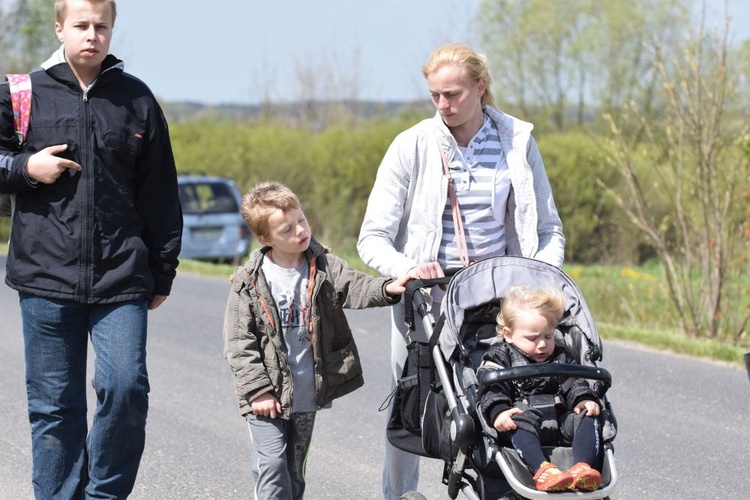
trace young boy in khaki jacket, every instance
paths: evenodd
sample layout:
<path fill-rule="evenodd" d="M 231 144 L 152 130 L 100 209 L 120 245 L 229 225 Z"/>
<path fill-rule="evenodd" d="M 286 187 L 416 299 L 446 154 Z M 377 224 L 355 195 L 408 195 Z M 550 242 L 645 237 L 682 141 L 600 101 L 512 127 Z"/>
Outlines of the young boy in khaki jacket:
<path fill-rule="evenodd" d="M 228 300 L 224 326 L 224 353 L 234 374 L 235 388 L 241 414 L 246 418 L 253 443 L 252 469 L 255 482 L 255 498 L 302 498 L 305 490 L 305 464 L 317 410 L 329 406 L 334 399 L 354 391 L 364 384 L 358 352 L 343 310 L 389 305 L 398 302 L 409 276 L 395 280 L 374 277 L 350 268 L 345 261 L 331 254 L 314 239 L 298 198 L 287 186 L 273 182 L 257 184 L 243 199 L 242 215 L 263 247 L 251 254 L 247 264 L 236 270 Z"/>

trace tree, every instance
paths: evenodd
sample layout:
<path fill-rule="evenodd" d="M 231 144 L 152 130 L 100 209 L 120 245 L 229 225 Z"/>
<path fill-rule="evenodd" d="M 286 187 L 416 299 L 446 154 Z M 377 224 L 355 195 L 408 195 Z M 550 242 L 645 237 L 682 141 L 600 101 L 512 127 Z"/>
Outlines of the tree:
<path fill-rule="evenodd" d="M 657 39 L 652 44 L 659 81 L 658 98 L 663 114 L 660 120 L 648 119 L 638 107 L 630 106 L 618 119 L 608 116 L 612 133 L 612 164 L 624 177 L 626 192 L 609 190 L 635 226 L 656 250 L 663 269 L 671 299 L 678 313 L 683 331 L 690 335 L 738 342 L 744 337 L 750 311 L 743 287 L 750 268 L 747 235 L 742 233 L 747 221 L 746 209 L 739 202 L 748 189 L 750 160 L 742 147 L 749 139 L 747 124 L 748 102 L 740 100 L 748 63 L 745 53 L 732 51 L 728 43 L 729 21 L 728 17 L 722 31 L 708 32 L 702 19 L 697 29 L 690 30 L 681 46 L 682 57 L 670 60 Z M 655 203 L 668 203 L 666 210 Z"/>
<path fill-rule="evenodd" d="M 668 47 L 683 27 L 674 22 L 686 9 L 687 0 L 568 0 L 564 2 L 553 0 L 484 0 L 479 21 L 482 40 L 490 57 L 497 90 L 509 107 L 517 107 L 520 115 L 559 130 L 565 129 L 570 122 L 580 125 L 593 115 L 592 108 L 602 106 L 607 109 L 632 99 L 645 103 L 649 102 L 655 75 L 649 54 L 643 50 L 643 42 L 656 35 Z"/>
<path fill-rule="evenodd" d="M 3 56 L 0 62 L 0 70 L 2 74 L 17 72 L 27 72 L 41 64 L 59 45 L 54 30 L 54 10 L 48 0 L 15 0 L 9 9 L 3 10 L 0 5 L 0 50 Z"/>
<path fill-rule="evenodd" d="M 293 91 L 301 105 L 301 119 L 318 127 L 344 123 L 353 125 L 357 120 L 358 109 L 357 104 L 366 85 L 362 78 L 361 67 L 361 50 L 357 44 L 351 44 L 346 47 L 348 53 L 343 55 L 335 50 L 328 52 L 318 52 L 313 56 L 302 59 L 295 59 L 294 76 L 291 80 Z"/>

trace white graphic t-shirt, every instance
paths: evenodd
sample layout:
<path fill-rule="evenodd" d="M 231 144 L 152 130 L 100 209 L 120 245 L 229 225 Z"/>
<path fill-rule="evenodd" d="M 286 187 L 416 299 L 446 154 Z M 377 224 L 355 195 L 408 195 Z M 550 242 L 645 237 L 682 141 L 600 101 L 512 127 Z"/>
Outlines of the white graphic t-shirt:
<path fill-rule="evenodd" d="M 268 282 L 280 316 L 281 326 L 287 350 L 288 361 L 292 374 L 292 412 L 312 412 L 318 409 L 315 400 L 314 362 L 310 334 L 307 328 L 309 317 L 309 305 L 307 299 L 309 264 L 306 259 L 296 268 L 284 268 L 277 265 L 268 258 L 263 258 L 262 268 Z"/>

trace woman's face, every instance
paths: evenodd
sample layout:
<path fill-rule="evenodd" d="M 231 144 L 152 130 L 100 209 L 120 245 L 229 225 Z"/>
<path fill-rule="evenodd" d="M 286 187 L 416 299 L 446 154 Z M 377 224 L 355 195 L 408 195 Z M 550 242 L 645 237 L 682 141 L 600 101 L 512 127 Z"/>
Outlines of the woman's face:
<path fill-rule="evenodd" d="M 427 76 L 428 87 L 431 94 L 433 103 L 448 128 L 456 128 L 468 123 L 474 123 L 482 114 L 481 98 L 486 88 L 485 80 L 473 81 L 468 75 L 466 69 L 456 64 L 449 64 L 436 70 Z"/>

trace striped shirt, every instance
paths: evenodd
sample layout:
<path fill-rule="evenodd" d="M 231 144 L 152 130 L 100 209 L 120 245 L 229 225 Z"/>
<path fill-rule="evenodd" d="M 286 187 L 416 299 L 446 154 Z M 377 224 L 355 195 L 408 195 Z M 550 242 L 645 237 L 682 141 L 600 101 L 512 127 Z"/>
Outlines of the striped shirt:
<path fill-rule="evenodd" d="M 485 113 L 484 124 L 470 142 L 467 148 L 460 148 L 449 165 L 457 197 L 466 238 L 469 261 L 475 261 L 490 257 L 505 255 L 506 251 L 505 230 L 504 220 L 500 220 L 492 214 L 505 214 L 507 202 L 511 187 L 510 175 L 496 126 Z M 451 204 L 449 198 L 442 216 L 443 233 L 438 253 L 438 261 L 444 269 L 461 267 Z"/>

